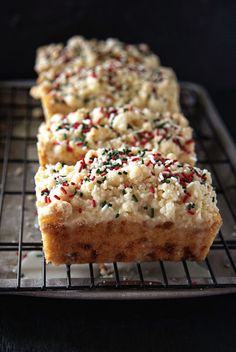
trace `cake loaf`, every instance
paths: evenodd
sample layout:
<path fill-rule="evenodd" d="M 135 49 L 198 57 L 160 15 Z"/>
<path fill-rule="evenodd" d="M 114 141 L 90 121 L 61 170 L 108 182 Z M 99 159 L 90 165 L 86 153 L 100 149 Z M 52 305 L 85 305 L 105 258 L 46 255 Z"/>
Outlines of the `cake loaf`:
<path fill-rule="evenodd" d="M 159 66 L 159 57 L 152 52 L 146 44 L 131 45 L 124 43 L 116 39 L 110 38 L 106 40 L 87 40 L 80 36 L 75 36 L 68 40 L 66 47 L 62 44 L 52 44 L 38 48 L 36 56 L 36 62 L 35 69 L 38 74 L 37 85 L 31 89 L 32 96 L 37 99 L 41 98 L 45 88 L 57 78 L 57 77 L 66 67 L 72 69 L 78 70 L 81 68 L 90 68 L 102 63 L 110 59 L 114 59 L 123 65 L 129 64 L 138 65 L 142 65 L 147 69 L 153 71 L 157 70 Z"/>
<path fill-rule="evenodd" d="M 110 60 L 102 63 L 91 68 L 66 67 L 52 82 L 48 82 L 38 88 L 37 93 L 41 99 L 46 118 L 49 118 L 56 113 L 66 114 L 82 107 L 89 108 L 94 108 L 100 106 L 122 106 L 126 104 L 130 104 L 142 108 L 147 107 L 154 111 L 165 112 L 163 111 L 179 112 L 179 87 L 174 72 L 169 68 L 160 67 L 155 71 L 151 71 L 140 65 L 124 65 L 115 60 Z"/>
<path fill-rule="evenodd" d="M 174 159 L 194 165 L 196 158 L 192 136 L 192 130 L 184 116 L 178 113 L 172 114 L 168 112 L 162 114 L 158 112 L 154 113 L 147 109 L 140 109 L 130 106 L 120 108 L 107 107 L 100 107 L 92 110 L 84 109 L 80 109 L 67 115 L 56 114 L 39 128 L 38 141 L 37 145 L 40 163 L 41 165 L 54 164 L 58 162 L 62 162 L 68 165 L 73 165 L 91 149 L 96 149 L 104 147 L 110 149 L 135 146 L 141 149 L 155 149 L 161 153 L 165 157 Z"/>
<path fill-rule="evenodd" d="M 146 44 L 139 44 L 135 45 L 124 43 L 117 39 L 111 38 L 104 40 L 98 40 L 94 39 L 88 40 L 81 36 L 74 36 L 70 38 L 65 46 L 61 43 L 57 44 L 51 44 L 37 48 L 35 69 L 38 74 L 47 71 L 54 70 L 54 72 L 61 71 L 64 67 L 69 65 L 73 66 L 90 67 L 109 59 L 115 59 L 125 64 L 141 64 L 152 70 L 156 70 L 160 64 L 158 56 L 154 54 Z"/>
<path fill-rule="evenodd" d="M 39 168 L 35 178 L 36 182 L 37 207 L 40 227 L 42 234 L 46 261 L 57 264 L 87 263 L 92 262 L 100 263 L 118 261 L 146 261 L 165 260 L 178 261 L 183 259 L 200 261 L 204 260 L 221 224 L 221 218 L 216 203 L 216 195 L 211 184 L 211 176 L 209 172 L 174 160 L 163 158 L 159 153 L 131 148 L 116 150 L 99 149 L 90 151 L 74 166 L 68 166 L 60 163 Z"/>

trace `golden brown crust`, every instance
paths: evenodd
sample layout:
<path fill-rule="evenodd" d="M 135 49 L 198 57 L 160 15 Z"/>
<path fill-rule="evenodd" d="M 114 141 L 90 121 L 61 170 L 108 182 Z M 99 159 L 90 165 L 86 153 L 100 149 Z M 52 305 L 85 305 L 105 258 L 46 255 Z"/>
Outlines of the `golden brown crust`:
<path fill-rule="evenodd" d="M 39 143 L 37 143 L 38 156 L 40 165 L 44 166 L 48 164 L 55 164 L 60 160 L 61 163 L 64 163 L 68 165 L 74 165 L 79 160 L 83 157 L 84 157 L 87 151 L 73 151 L 73 153 L 69 153 L 65 151 L 61 152 L 60 157 L 50 152 L 53 148 L 53 144 L 51 143 L 44 143 L 41 138 Z"/>
<path fill-rule="evenodd" d="M 58 113 L 62 114 L 66 114 L 65 115 L 76 110 L 76 108 L 73 109 L 73 108 L 69 106 L 64 103 L 55 102 L 50 93 L 44 95 L 41 100 L 44 113 L 46 120 L 50 119 L 53 115 Z"/>
<path fill-rule="evenodd" d="M 45 144 L 41 143 L 41 147 L 39 147 L 39 143 L 37 143 L 38 156 L 40 165 L 46 165 L 47 163 L 47 158 Z"/>
<path fill-rule="evenodd" d="M 173 223 L 167 223 L 161 226 L 159 225 L 153 228 L 149 227 L 147 223 L 140 224 L 123 221 L 113 221 L 106 223 L 99 223 L 95 225 L 67 225 L 60 222 L 60 217 L 51 217 L 41 221 L 41 228 L 44 246 L 46 261 L 57 265 L 61 264 L 86 263 L 92 262 L 97 263 L 119 261 L 123 262 L 138 261 L 146 261 L 165 260 L 170 261 L 191 260 L 200 261 L 204 260 L 215 237 L 221 225 L 221 216 L 216 212 L 213 224 L 209 226 L 202 227 L 198 229 L 190 228 L 185 229 L 176 228 Z"/>

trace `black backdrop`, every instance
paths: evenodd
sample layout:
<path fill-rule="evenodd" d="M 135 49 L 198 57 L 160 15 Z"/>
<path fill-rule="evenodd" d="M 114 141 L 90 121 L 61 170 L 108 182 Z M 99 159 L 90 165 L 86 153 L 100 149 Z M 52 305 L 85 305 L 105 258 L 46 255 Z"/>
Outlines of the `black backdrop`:
<path fill-rule="evenodd" d="M 236 139 L 236 124 L 233 117 L 234 111 L 234 98 L 236 91 L 236 77 L 235 73 L 236 55 L 236 5 L 234 0 L 200 0 L 152 1 L 148 0 L 138 1 L 70 0 L 37 1 L 1 1 L 0 20 L 1 51 L 0 60 L 0 79 L 29 78 L 35 77 L 33 69 L 36 46 L 53 42 L 64 41 L 74 34 L 81 34 L 89 38 L 93 37 L 104 38 L 110 36 L 117 37 L 128 42 L 147 42 L 161 58 L 164 65 L 169 65 L 174 68 L 180 80 L 194 81 L 203 85 L 210 91 L 232 134 Z"/>
<path fill-rule="evenodd" d="M 204 85 L 213 90 L 235 88 L 236 83 L 234 66 L 236 62 L 236 10 L 235 1 L 200 0 L 196 1 L 125 1 L 127 2 L 85 0 L 81 1 L 66 1 L 56 0 L 44 2 L 26 1 L 6 1 L 3 9 L 0 13 L 0 24 L 1 42 L 4 48 L 1 53 L 0 78 L 28 78 L 33 76 L 33 65 L 36 46 L 52 42 L 64 41 L 69 37 L 77 33 L 89 37 L 104 38 L 108 36 L 117 37 L 128 42 L 147 42 L 160 56 L 164 64 L 173 66 L 180 79 L 195 81 Z"/>

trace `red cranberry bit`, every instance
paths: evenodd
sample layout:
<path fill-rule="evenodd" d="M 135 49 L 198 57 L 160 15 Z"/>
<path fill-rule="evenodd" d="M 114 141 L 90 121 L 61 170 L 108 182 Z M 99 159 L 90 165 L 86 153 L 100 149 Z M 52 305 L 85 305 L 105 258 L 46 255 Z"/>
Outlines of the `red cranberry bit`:
<path fill-rule="evenodd" d="M 48 188 L 46 188 L 42 190 L 41 193 L 48 192 L 49 192 Z"/>
<path fill-rule="evenodd" d="M 67 191 L 62 187 L 59 189 L 65 194 L 67 194 Z"/>
<path fill-rule="evenodd" d="M 189 198 L 191 195 L 191 194 L 187 192 L 184 196 L 182 200 L 184 204 L 185 203 L 186 203 Z"/>
<path fill-rule="evenodd" d="M 79 124 L 81 123 L 77 122 L 73 124 L 73 128 L 76 129 L 81 125 Z"/>
<path fill-rule="evenodd" d="M 81 162 L 80 166 L 78 171 L 81 172 L 84 166 L 86 166 L 86 164 L 84 158 L 82 158 L 80 162 Z"/>
<path fill-rule="evenodd" d="M 153 165 L 152 161 L 151 160 L 147 160 L 149 161 L 145 164 L 148 168 L 149 165 Z"/>
<path fill-rule="evenodd" d="M 91 77 L 96 78 L 97 78 L 97 76 L 95 72 L 94 71 L 91 73 Z"/>
<path fill-rule="evenodd" d="M 138 157 L 134 157 L 136 158 L 132 158 L 131 161 L 137 161 L 141 159 Z"/>
<path fill-rule="evenodd" d="M 85 128 L 87 129 L 83 129 L 82 132 L 83 133 L 88 133 L 90 130 L 90 128 Z"/>
<path fill-rule="evenodd" d="M 95 208 L 96 206 L 96 202 L 93 198 L 92 200 L 92 207 Z"/>
<path fill-rule="evenodd" d="M 149 190 L 151 193 L 155 193 L 155 190 L 153 186 L 152 185 L 149 189 Z"/>
<path fill-rule="evenodd" d="M 66 141 L 67 147 L 67 151 L 69 152 L 73 152 L 73 148 L 71 146 L 70 148 L 69 141 L 69 140 Z"/>
<path fill-rule="evenodd" d="M 45 196 L 45 203 L 47 204 L 51 203 L 51 200 L 49 196 Z"/>

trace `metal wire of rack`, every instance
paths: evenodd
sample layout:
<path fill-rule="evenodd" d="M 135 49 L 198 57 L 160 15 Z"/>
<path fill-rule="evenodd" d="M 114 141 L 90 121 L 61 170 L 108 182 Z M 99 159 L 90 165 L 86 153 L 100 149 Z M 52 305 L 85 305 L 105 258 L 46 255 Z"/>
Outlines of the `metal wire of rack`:
<path fill-rule="evenodd" d="M 90 263 L 83 265 L 82 272 L 79 265 L 69 265 L 61 267 L 59 273 L 56 268 L 46 265 L 39 230 L 33 224 L 36 217 L 34 202 L 34 192 L 33 175 L 38 165 L 36 150 L 35 146 L 37 129 L 40 123 L 38 103 L 32 100 L 29 95 L 29 89 L 32 82 L 25 81 L 0 83 L 0 141 L 1 145 L 0 156 L 1 185 L 0 202 L 0 293 L 17 294 L 88 299 L 141 299 L 184 297 L 236 292 L 236 176 L 234 155 L 235 150 L 228 134 L 218 117 L 205 91 L 197 85 L 186 83 L 181 84 L 182 107 L 195 131 L 196 146 L 199 159 L 199 166 L 208 168 L 212 172 L 214 184 L 218 195 L 219 205 L 223 218 L 224 224 L 213 244 L 209 254 L 204 263 L 181 262 L 177 263 L 158 262 L 154 263 L 113 263 L 104 268 L 105 273 L 101 274 L 96 264 Z M 37 264 L 29 262 L 26 269 L 25 261 L 33 252 L 37 260 Z M 27 227 L 31 227 L 30 234 Z M 28 273 L 24 274 L 25 269 Z"/>

